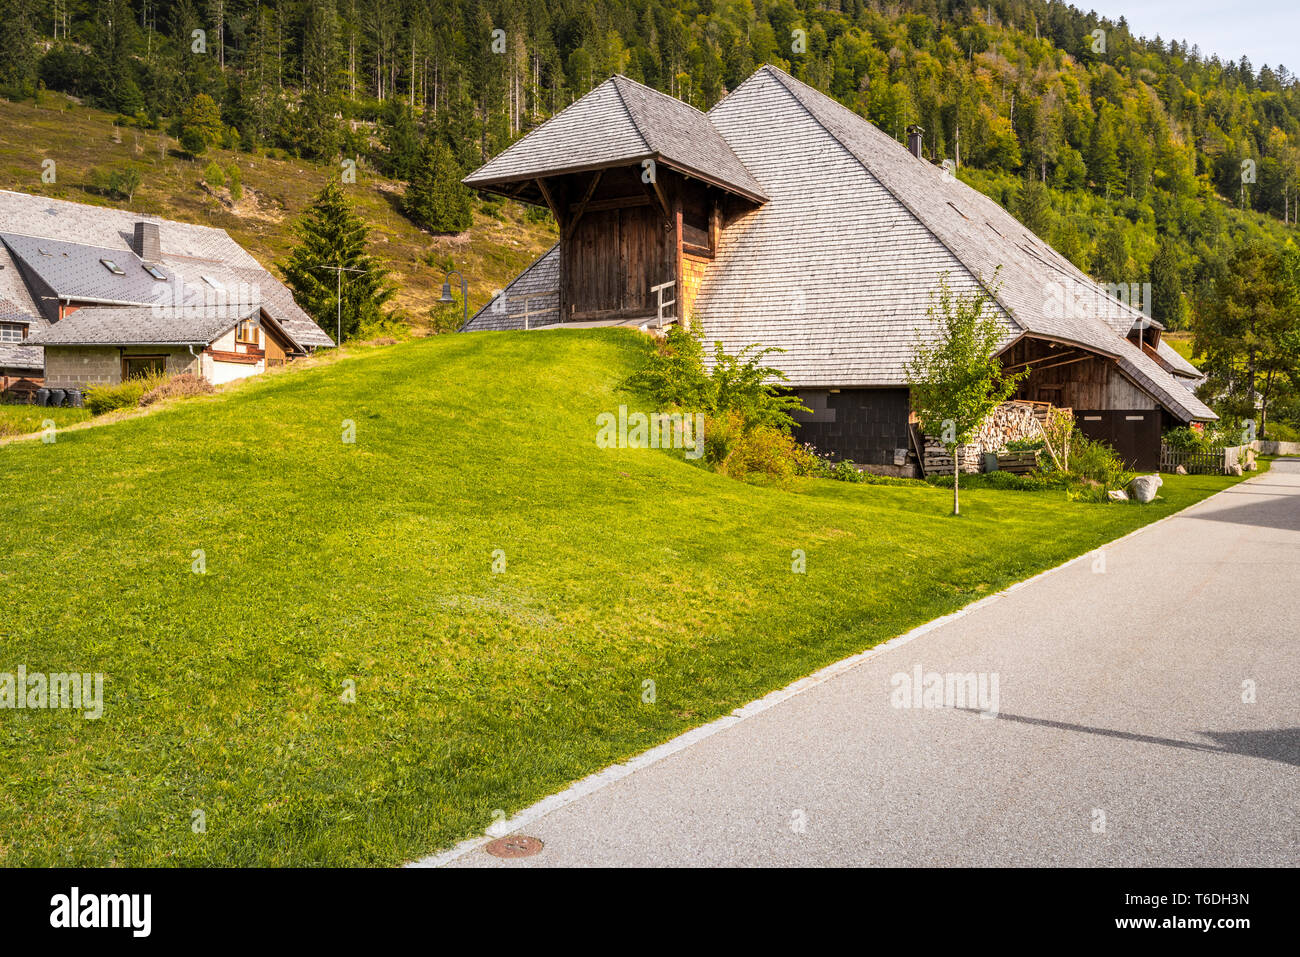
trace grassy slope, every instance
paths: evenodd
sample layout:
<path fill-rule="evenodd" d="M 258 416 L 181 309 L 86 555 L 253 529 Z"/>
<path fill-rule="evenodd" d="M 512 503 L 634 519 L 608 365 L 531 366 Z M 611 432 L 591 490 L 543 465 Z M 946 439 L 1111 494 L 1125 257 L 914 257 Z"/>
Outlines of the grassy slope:
<path fill-rule="evenodd" d="M 134 165 L 142 172 L 143 184 L 129 207 L 141 212 L 224 228 L 267 267 L 286 257 L 293 243 L 290 225 L 337 169 L 298 160 L 279 160 L 216 149 L 194 163 L 176 153 L 176 142 L 164 133 L 124 127 L 115 143 L 112 114 L 77 105 L 60 94 L 44 93 L 39 107 L 0 100 L 0 187 L 91 204 L 126 207 L 128 203 L 109 200 L 86 189 L 91 167 L 107 170 Z M 395 209 L 403 185 L 361 170 L 350 194 L 362 216 L 373 226 L 372 252 L 391 269 L 400 289 L 395 302 L 419 322 L 439 295 L 444 273 L 425 259 L 431 251 L 439 262 L 449 260 L 470 279 L 471 309 L 476 308 L 554 242 L 554 227 L 527 223 L 518 204 L 506 203 L 500 220 L 476 210 L 474 227 L 459 236 L 433 237 L 414 226 Z M 236 208 L 231 209 L 202 188 L 203 169 L 214 158 L 224 167 L 238 161 L 247 196 Z M 57 184 L 41 183 L 42 161 L 55 159 Z"/>
<path fill-rule="evenodd" d="M 1192 333 L 1183 331 L 1171 332 L 1167 331 L 1162 334 L 1162 341 L 1169 345 L 1184 358 L 1199 368 L 1200 362 L 1195 359 L 1193 354 L 1194 346 L 1194 338 Z"/>
<path fill-rule="evenodd" d="M 656 451 L 597 449 L 595 415 L 630 399 L 612 390 L 644 347 L 633 332 L 609 331 L 539 335 L 486 334 L 436 337 L 302 368 L 116 424 L 0 447 L 0 484 L 30 490 L 0 503 L 0 528 L 22 530 L 0 540 L 1 670 L 105 672 L 106 716 L 91 722 L 64 711 L 0 711 L 0 862 L 15 864 L 392 864 L 430 852 L 489 825 L 494 808 L 513 812 L 582 775 L 646 748 L 816 669 L 1093 547 L 1227 485 L 1231 479 L 1171 476 L 1153 507 L 1071 504 L 1055 493 L 966 492 L 961 519 L 947 517 L 951 492 L 927 487 L 876 487 L 807 480 L 791 490 L 743 486 Z M 807 574 L 791 573 L 791 550 L 807 550 Z M 206 811 L 207 834 L 191 833 L 191 810 Z M 356 704 L 339 701 L 345 679 L 357 681 Z M 206 575 L 191 573 L 194 549 L 206 552 Z M 343 420 L 356 421 L 356 444 L 341 442 Z M 492 550 L 505 550 L 506 572 L 491 573 Z M 657 683 L 655 704 L 641 702 L 644 680 Z"/>

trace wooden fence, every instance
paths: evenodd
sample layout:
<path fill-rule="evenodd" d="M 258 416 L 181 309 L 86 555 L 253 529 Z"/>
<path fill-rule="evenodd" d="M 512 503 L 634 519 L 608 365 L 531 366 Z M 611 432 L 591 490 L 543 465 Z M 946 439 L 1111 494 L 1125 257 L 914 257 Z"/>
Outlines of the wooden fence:
<path fill-rule="evenodd" d="M 1254 451 L 1248 446 L 1220 447 L 1204 451 L 1193 452 L 1173 449 L 1162 441 L 1160 456 L 1160 471 L 1173 473 L 1180 465 L 1190 474 L 1226 474 L 1237 464 L 1246 469 L 1254 458 Z"/>

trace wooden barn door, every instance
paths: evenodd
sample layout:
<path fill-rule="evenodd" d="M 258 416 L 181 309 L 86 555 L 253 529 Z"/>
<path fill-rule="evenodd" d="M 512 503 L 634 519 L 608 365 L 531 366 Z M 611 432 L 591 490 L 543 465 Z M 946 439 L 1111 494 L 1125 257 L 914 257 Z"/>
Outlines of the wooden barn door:
<path fill-rule="evenodd" d="M 1091 439 L 1108 443 L 1129 467 L 1141 471 L 1156 471 L 1159 467 L 1161 412 L 1157 410 L 1075 410 L 1075 419 L 1081 432 Z"/>

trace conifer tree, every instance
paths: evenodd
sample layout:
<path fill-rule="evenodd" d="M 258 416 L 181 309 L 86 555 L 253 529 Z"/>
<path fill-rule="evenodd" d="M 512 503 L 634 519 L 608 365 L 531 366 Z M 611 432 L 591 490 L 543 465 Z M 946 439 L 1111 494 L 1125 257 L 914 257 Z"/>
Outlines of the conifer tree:
<path fill-rule="evenodd" d="M 469 228 L 472 223 L 471 193 L 460 182 L 461 173 L 449 148 L 431 136 L 423 145 L 404 198 L 403 205 L 408 216 L 418 224 L 436 233 L 459 232 Z"/>
<path fill-rule="evenodd" d="M 334 179 L 323 189 L 295 226 L 299 240 L 288 260 L 278 265 L 298 304 L 324 329 L 338 336 L 340 327 L 343 341 L 354 337 L 361 327 L 381 318 L 380 308 L 396 293 L 386 271 L 367 251 L 368 226 L 353 210 L 339 181 Z"/>

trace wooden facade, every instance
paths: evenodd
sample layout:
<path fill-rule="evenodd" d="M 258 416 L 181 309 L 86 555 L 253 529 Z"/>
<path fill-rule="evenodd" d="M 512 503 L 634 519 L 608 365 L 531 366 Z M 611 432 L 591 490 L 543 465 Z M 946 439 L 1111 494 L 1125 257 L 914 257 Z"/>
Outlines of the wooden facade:
<path fill-rule="evenodd" d="M 1020 340 L 1003 354 L 1004 370 L 1020 372 L 1028 368 L 1030 373 L 1020 385 L 1014 398 L 1049 403 L 1058 407 L 1082 409 L 1150 410 L 1160 408 L 1155 400 L 1122 373 L 1114 360 L 1071 344 L 1026 337 Z"/>
<path fill-rule="evenodd" d="M 665 282 L 674 284 L 662 299 L 676 303 L 666 314 L 675 318 L 686 317 L 725 226 L 751 206 L 748 202 L 724 189 L 660 164 L 649 166 L 625 166 L 537 179 L 533 182 L 560 225 L 560 315 L 565 322 L 643 320 L 656 318 L 660 296 L 654 288 Z"/>
<path fill-rule="evenodd" d="M 1014 344 L 1002 357 L 1004 370 L 1018 372 L 1029 369 L 1030 373 L 1021 383 L 1013 398 L 1046 403 L 1072 410 L 1078 429 L 1089 438 L 1110 444 L 1131 467 L 1153 470 L 1158 467 L 1161 429 L 1168 424 L 1168 415 L 1154 398 L 1124 375 L 1115 360 L 1071 344 L 1026 336 Z"/>

